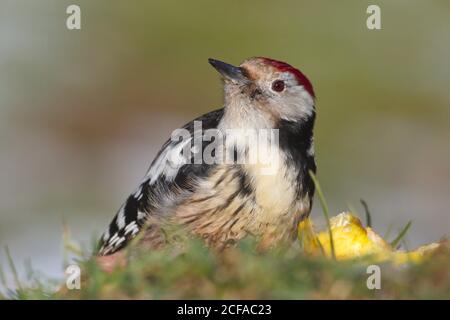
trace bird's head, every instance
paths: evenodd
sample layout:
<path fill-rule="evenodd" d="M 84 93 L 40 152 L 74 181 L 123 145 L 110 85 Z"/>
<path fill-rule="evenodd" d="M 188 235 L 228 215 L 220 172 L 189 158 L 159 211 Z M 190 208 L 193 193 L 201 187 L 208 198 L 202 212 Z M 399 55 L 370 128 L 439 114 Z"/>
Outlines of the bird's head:
<path fill-rule="evenodd" d="M 213 59 L 209 59 L 210 64 L 217 69 L 224 79 L 225 105 L 226 109 L 231 109 L 230 112 L 243 120 L 256 120 L 261 117 L 275 125 L 279 120 L 298 121 L 306 120 L 314 115 L 314 104 L 315 94 L 311 83 L 303 73 L 287 63 L 263 57 L 254 57 L 246 60 L 238 67 Z"/>

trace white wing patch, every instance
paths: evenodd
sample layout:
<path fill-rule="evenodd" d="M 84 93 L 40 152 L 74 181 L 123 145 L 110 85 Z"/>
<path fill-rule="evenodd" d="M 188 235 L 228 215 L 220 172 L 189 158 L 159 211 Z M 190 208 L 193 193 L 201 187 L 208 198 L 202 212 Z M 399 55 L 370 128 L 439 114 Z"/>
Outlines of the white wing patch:
<path fill-rule="evenodd" d="M 117 215 L 116 223 L 119 230 L 124 228 L 125 226 L 125 214 L 123 208 L 119 211 L 118 217 Z"/>
<path fill-rule="evenodd" d="M 110 237 L 109 231 L 109 227 L 104 233 L 102 237 L 103 242 L 106 243 Z"/>
<path fill-rule="evenodd" d="M 169 145 L 161 152 L 145 176 L 144 180 L 150 179 L 150 185 L 156 182 L 161 175 L 164 175 L 167 181 L 173 181 L 177 174 L 180 167 L 188 162 L 188 155 L 184 153 L 187 149 L 189 143 L 189 146 L 193 138 L 189 138 L 175 144 Z"/>
<path fill-rule="evenodd" d="M 134 235 L 135 234 L 139 231 L 139 229 L 136 223 L 136 221 L 132 221 L 132 222 L 128 224 L 125 228 L 125 235 L 130 234 Z"/>
<path fill-rule="evenodd" d="M 120 230 L 116 232 L 110 239 L 109 237 L 109 233 L 110 232 L 106 231 L 103 237 L 104 244 L 100 250 L 101 254 L 105 255 L 113 251 L 117 248 L 126 240 L 128 235 L 132 236 L 133 237 L 139 232 L 139 228 L 136 222 L 137 221 L 132 221 L 122 229 L 120 229 L 125 231 L 124 232 L 122 236 L 119 236 L 119 234 Z"/>
<path fill-rule="evenodd" d="M 140 211 L 139 210 L 137 216 L 138 220 L 140 220 L 146 217 L 148 215 L 144 212 Z"/>
<path fill-rule="evenodd" d="M 142 199 L 143 195 L 143 193 L 142 186 L 139 186 L 137 190 L 134 194 L 134 196 L 139 202 Z"/>

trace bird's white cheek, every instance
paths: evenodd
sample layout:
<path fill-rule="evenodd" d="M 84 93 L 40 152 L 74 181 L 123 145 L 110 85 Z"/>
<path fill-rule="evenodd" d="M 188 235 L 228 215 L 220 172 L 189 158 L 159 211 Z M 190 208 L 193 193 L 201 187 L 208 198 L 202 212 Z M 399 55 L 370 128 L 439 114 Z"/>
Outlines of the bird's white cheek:
<path fill-rule="evenodd" d="M 279 110 L 280 117 L 286 120 L 293 121 L 297 121 L 302 119 L 306 119 L 312 116 L 314 109 L 314 101 L 308 93 L 304 91 L 299 91 L 301 92 L 288 93 L 282 97 L 277 99 L 275 103 L 275 107 Z"/>

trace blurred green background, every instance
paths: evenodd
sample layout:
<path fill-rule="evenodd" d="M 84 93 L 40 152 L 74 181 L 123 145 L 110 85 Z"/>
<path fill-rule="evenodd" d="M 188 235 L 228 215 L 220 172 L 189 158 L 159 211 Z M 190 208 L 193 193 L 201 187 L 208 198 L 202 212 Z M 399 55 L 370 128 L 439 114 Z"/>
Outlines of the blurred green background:
<path fill-rule="evenodd" d="M 337 214 L 352 204 L 363 213 L 358 199 L 365 198 L 371 210 L 375 229 L 382 234 L 392 225 L 394 232 L 409 220 L 414 222 L 407 239 L 410 247 L 437 240 L 449 232 L 450 218 L 450 2 L 446 1 L 205 1 L 122 1 L 0 0 L 0 246 L 8 245 L 15 259 L 19 261 L 29 257 L 37 268 L 50 275 L 61 275 L 61 224 L 66 221 L 74 238 L 87 243 L 92 236 L 103 232 L 118 208 L 144 175 L 153 157 L 173 130 L 196 116 L 221 106 L 222 90 L 218 74 L 207 64 L 207 58 L 212 57 L 236 64 L 249 56 L 266 56 L 286 61 L 302 70 L 312 80 L 317 96 L 316 148 L 319 177 L 333 213 Z M 82 13 L 82 29 L 77 31 L 66 30 L 66 9 L 69 4 L 80 5 Z M 378 4 L 381 8 L 382 30 L 371 31 L 366 28 L 368 4 Z M 312 217 L 321 219 L 317 200 Z M 5 260 L 1 253 L 0 264 Z"/>

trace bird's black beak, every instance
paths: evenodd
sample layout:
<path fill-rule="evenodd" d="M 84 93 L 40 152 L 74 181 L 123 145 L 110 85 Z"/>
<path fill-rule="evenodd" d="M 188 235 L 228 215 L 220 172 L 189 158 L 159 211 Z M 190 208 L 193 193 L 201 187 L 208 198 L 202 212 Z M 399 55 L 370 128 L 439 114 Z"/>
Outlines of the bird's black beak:
<path fill-rule="evenodd" d="M 248 82 L 248 78 L 245 75 L 242 68 L 231 65 L 221 61 L 210 58 L 208 60 L 211 65 L 226 79 L 224 80 L 230 80 L 236 83 L 243 83 Z"/>

